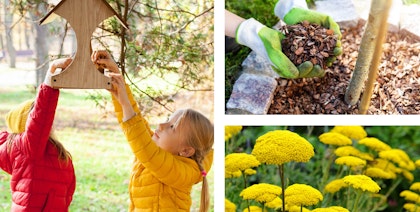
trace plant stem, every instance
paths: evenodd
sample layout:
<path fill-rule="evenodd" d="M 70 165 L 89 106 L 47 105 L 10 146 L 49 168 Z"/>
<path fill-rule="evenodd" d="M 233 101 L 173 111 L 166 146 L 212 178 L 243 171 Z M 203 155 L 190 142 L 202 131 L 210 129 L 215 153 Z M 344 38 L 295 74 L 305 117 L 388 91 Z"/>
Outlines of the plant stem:
<path fill-rule="evenodd" d="M 402 181 L 402 177 L 398 177 L 398 178 L 390 188 L 385 195 L 385 197 L 380 201 L 376 204 L 375 205 L 373 209 L 370 211 L 375 211 L 387 200 L 389 196 L 401 182 Z"/>
<path fill-rule="evenodd" d="M 333 161 L 333 154 L 330 153 L 330 155 L 327 162 L 326 169 L 324 166 L 323 171 L 323 177 L 321 183 L 321 187 L 325 187 L 324 186 L 329 177 L 329 173 L 331 165 Z M 332 151 L 330 152 L 334 152 L 334 149 L 330 148 L 328 148 L 327 151 L 330 150 Z"/>
<path fill-rule="evenodd" d="M 284 165 L 282 164 L 280 165 L 278 165 L 279 173 L 281 182 L 282 194 L 282 211 L 284 212 L 285 210 L 285 198 L 284 191 L 285 187 L 284 183 L 285 185 L 284 178 Z"/>
<path fill-rule="evenodd" d="M 244 189 L 247 188 L 247 183 L 246 176 L 244 172 L 242 172 L 242 174 L 244 181 Z M 250 203 L 248 198 L 247 201 L 248 212 L 250 212 Z"/>
<path fill-rule="evenodd" d="M 301 212 L 303 211 L 303 206 L 301 204 L 300 211 Z"/>
<path fill-rule="evenodd" d="M 357 193 L 356 199 L 353 206 L 353 210 L 351 211 L 356 212 L 357 212 L 357 206 L 358 208 L 357 204 L 360 199 L 362 192 L 363 191 L 359 189 L 358 188 Z"/>

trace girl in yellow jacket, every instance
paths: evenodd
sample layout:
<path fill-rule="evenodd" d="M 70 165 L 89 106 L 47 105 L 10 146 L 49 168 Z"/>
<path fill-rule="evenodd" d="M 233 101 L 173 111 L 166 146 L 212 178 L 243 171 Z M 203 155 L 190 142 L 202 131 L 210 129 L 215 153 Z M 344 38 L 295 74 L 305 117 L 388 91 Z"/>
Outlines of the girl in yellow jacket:
<path fill-rule="evenodd" d="M 213 126 L 209 120 L 201 114 L 191 109 L 179 110 L 172 114 L 168 121 L 160 124 L 153 133 L 147 122 L 142 116 L 129 88 L 125 83 L 124 79 L 115 63 L 107 51 L 95 51 L 92 55 L 92 60 L 96 65 L 111 71 L 112 87 L 111 91 L 116 115 L 135 157 L 129 186 L 130 200 L 129 211 L 168 212 L 190 211 L 191 201 L 190 193 L 193 185 L 202 181 L 202 188 L 200 212 L 204 212 L 208 210 L 210 200 L 206 176 L 211 166 L 213 158 L 213 147 L 214 135 Z"/>

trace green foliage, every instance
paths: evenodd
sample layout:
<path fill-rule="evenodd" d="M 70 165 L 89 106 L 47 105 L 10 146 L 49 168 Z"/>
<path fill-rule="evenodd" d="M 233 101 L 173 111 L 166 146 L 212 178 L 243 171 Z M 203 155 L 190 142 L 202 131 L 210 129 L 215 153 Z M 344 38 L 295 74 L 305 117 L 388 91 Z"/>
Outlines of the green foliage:
<path fill-rule="evenodd" d="M 407 5 L 414 4 L 419 4 L 420 6 L 420 0 L 403 0 L 403 4 Z"/>
<path fill-rule="evenodd" d="M 286 186 L 296 183 L 301 183 L 309 185 L 321 191 L 324 196 L 324 200 L 315 207 L 326 207 L 334 205 L 339 205 L 353 209 L 355 196 L 359 195 L 360 200 L 358 206 L 360 211 L 364 211 L 360 208 L 372 208 L 368 211 L 399 211 L 404 203 L 406 203 L 404 199 L 399 196 L 400 192 L 409 188 L 411 183 L 420 181 L 420 173 L 419 169 L 412 171 L 415 180 L 411 182 L 401 175 L 393 180 L 382 180 L 377 178 L 373 178 L 381 187 L 379 194 L 372 197 L 365 194 L 357 194 L 352 190 L 342 189 L 334 195 L 328 194 L 324 192 L 325 185 L 332 180 L 337 178 L 341 178 L 350 173 L 357 173 L 344 166 L 340 166 L 334 163 L 336 157 L 330 145 L 326 145 L 320 142 L 318 136 L 325 132 L 328 132 L 333 128 L 325 126 L 311 127 L 295 126 L 287 127 L 273 126 L 253 127 L 249 126 L 243 128 L 241 132 L 228 140 L 225 145 L 226 151 L 226 155 L 232 153 L 251 153 L 257 138 L 270 131 L 280 129 L 287 129 L 297 133 L 308 140 L 314 147 L 315 154 L 308 163 L 297 163 L 293 162 L 284 164 Z M 420 159 L 420 131 L 418 126 L 373 126 L 369 127 L 364 127 L 369 137 L 376 137 L 389 145 L 393 148 L 397 148 L 406 152 L 413 161 Z M 241 210 L 247 207 L 248 203 L 238 195 L 244 188 L 257 183 L 268 183 L 276 185 L 280 185 L 280 179 L 277 166 L 262 164 L 256 168 L 257 174 L 244 177 L 244 175 L 238 178 L 231 178 L 225 179 L 225 197 L 237 205 L 237 209 Z M 355 142 L 354 146 L 362 151 L 374 153 L 365 148 L 361 148 L 362 145 L 357 145 L 357 141 L 352 141 Z M 262 205 L 252 200 L 251 200 L 251 205 Z M 346 196 L 349 191 L 350 199 Z M 246 180 L 246 186 L 244 180 Z"/>

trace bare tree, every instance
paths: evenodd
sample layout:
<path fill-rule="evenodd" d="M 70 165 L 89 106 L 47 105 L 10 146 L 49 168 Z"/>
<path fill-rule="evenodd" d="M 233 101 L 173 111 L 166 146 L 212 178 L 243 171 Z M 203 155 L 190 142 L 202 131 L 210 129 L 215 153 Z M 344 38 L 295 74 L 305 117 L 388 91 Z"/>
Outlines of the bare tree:
<path fill-rule="evenodd" d="M 8 57 L 9 67 L 11 68 L 15 68 L 16 66 L 16 51 L 13 44 L 13 35 L 12 31 L 13 21 L 13 13 L 11 13 L 8 9 L 11 5 L 9 0 L 4 0 L 4 23 L 6 39 L 6 49 Z"/>

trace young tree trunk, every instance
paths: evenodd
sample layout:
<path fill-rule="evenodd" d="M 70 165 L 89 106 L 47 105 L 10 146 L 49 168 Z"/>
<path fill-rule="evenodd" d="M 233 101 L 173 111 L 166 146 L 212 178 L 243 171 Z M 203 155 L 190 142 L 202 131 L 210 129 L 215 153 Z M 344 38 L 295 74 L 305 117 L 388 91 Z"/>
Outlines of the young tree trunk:
<path fill-rule="evenodd" d="M 382 46 L 386 37 L 388 25 L 387 21 L 390 8 L 392 4 L 392 0 L 386 0 L 385 6 L 378 33 L 378 37 L 376 40 L 375 46 L 373 54 L 374 56 L 372 59 L 369 72 L 368 79 L 365 85 L 364 93 L 363 93 L 359 107 L 359 114 L 366 114 L 369 107 L 374 86 L 374 82 L 376 82 L 377 74 L 379 70 L 378 69 L 381 60 L 382 52 Z"/>
<path fill-rule="evenodd" d="M 13 35 L 11 27 L 13 22 L 13 13 L 10 13 L 7 8 L 10 6 L 10 1 L 8 0 L 4 0 L 4 21 L 6 37 L 6 47 L 7 53 L 9 60 L 9 67 L 11 68 L 15 68 L 16 66 L 16 51 L 13 45 Z"/>
<path fill-rule="evenodd" d="M 387 19 L 389 10 L 392 0 L 371 0 L 371 6 L 369 16 L 365 31 L 363 35 L 360 47 L 358 56 L 353 74 L 345 95 L 345 102 L 351 105 L 355 105 L 359 99 L 363 86 L 365 81 L 368 76 L 368 72 L 377 72 L 378 62 L 375 67 L 371 64 L 374 57 L 379 61 L 381 56 L 380 52 L 375 52 L 376 46 L 381 49 L 382 47 L 383 39 L 385 36 L 387 27 L 382 25 L 387 25 Z M 375 81 L 376 75 L 372 75 L 369 79 L 371 83 Z"/>

